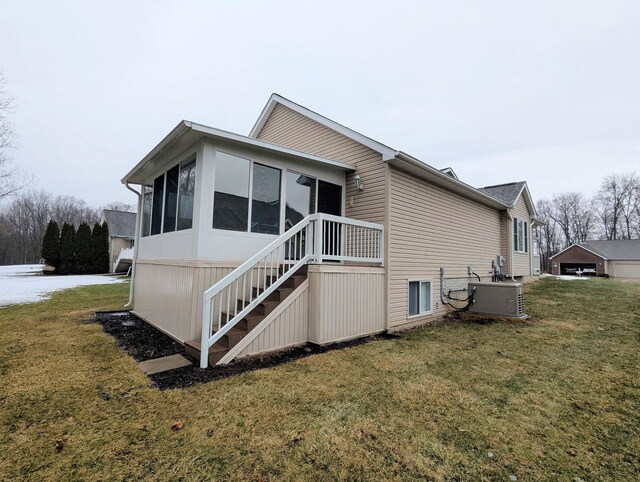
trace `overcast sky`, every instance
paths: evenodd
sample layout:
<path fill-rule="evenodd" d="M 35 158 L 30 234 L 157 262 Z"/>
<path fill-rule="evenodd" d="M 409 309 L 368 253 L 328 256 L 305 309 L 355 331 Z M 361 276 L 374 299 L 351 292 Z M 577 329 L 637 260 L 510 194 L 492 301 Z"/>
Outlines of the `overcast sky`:
<path fill-rule="evenodd" d="M 131 203 L 136 199 L 119 180 L 183 118 L 247 135 L 271 93 L 275 92 L 392 147 L 407 152 L 436 167 L 452 166 L 462 180 L 476 187 L 526 179 L 536 200 L 568 189 L 593 194 L 603 176 L 615 172 L 640 171 L 640 1 L 419 1 L 314 2 L 216 1 L 39 2 L 4 0 L 0 1 L 0 65 L 10 90 L 17 98 L 17 109 L 12 118 L 21 144 L 13 159 L 36 177 L 36 185 L 57 193 L 72 194 L 96 206 L 115 201 Z"/>

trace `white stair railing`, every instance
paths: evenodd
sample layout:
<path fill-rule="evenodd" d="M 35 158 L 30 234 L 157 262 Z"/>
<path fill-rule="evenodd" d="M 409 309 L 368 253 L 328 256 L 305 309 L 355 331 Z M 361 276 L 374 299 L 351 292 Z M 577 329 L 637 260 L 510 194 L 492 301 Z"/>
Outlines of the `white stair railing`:
<path fill-rule="evenodd" d="M 239 322 L 304 265 L 310 262 L 321 263 L 327 261 L 350 261 L 382 264 L 384 258 L 382 225 L 319 213 L 309 215 L 207 290 L 204 295 L 202 326 L 200 366 L 205 369 L 208 364 L 209 349 Z"/>

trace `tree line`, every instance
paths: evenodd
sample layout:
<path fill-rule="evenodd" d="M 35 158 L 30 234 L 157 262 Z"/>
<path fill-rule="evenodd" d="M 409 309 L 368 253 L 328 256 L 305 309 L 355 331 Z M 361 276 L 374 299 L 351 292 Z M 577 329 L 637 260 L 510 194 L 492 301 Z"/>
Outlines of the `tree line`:
<path fill-rule="evenodd" d="M 64 275 L 71 274 L 100 274 L 109 272 L 109 232 L 107 223 L 95 223 L 92 230 L 86 222 L 81 222 L 76 232 L 74 224 L 64 223 L 61 230 L 56 221 L 50 220 L 47 226 L 43 240 L 41 253 L 46 265 L 55 268 L 54 274 Z"/>
<path fill-rule="evenodd" d="M 85 201 L 69 195 L 55 195 L 43 190 L 25 190 L 6 198 L 0 205 L 0 265 L 21 264 L 31 264 L 38 263 L 41 258 L 42 243 L 49 221 L 55 220 L 62 231 L 65 223 L 71 225 L 77 231 L 83 222 L 90 226 L 100 221 L 101 209 L 90 207 Z M 103 207 L 108 209 L 132 211 L 133 207 L 125 204 L 116 202 Z"/>
<path fill-rule="evenodd" d="M 547 224 L 536 228 L 536 240 L 538 244 L 541 258 L 541 267 L 543 271 L 550 271 L 549 257 L 574 244 L 596 239 L 614 240 L 621 239 L 640 239 L 640 179 L 636 173 L 617 173 L 604 178 L 598 191 L 593 197 L 589 198 L 578 192 L 568 192 L 554 195 L 551 199 L 541 199 L 536 203 L 537 216 Z"/>

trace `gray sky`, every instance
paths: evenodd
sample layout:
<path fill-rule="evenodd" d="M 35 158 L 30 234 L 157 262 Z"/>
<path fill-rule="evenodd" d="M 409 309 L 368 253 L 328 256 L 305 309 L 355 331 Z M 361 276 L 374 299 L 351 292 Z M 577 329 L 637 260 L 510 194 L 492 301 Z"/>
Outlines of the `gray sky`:
<path fill-rule="evenodd" d="M 39 2 L 4 0 L 0 6 L 0 67 L 18 104 L 13 119 L 21 145 L 13 158 L 36 177 L 38 186 L 57 193 L 73 194 L 96 206 L 118 200 L 131 203 L 136 199 L 118 181 L 183 118 L 246 135 L 273 91 L 386 144 L 409 153 L 438 168 L 452 166 L 463 181 L 479 186 L 526 179 L 535 199 L 574 189 L 592 195 L 604 175 L 640 169 L 640 1 L 496 1 L 346 2 L 184 1 Z"/>

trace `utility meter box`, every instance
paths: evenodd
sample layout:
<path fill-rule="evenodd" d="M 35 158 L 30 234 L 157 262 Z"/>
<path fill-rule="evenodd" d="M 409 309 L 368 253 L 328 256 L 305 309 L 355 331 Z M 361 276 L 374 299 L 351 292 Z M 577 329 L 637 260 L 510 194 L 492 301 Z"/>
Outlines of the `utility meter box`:
<path fill-rule="evenodd" d="M 470 282 L 468 286 L 470 294 L 472 292 L 472 301 L 469 306 L 468 312 L 480 315 L 486 315 L 494 317 L 498 317 L 524 319 L 528 318 L 525 312 L 525 307 L 523 287 L 522 283 L 492 282 Z"/>

